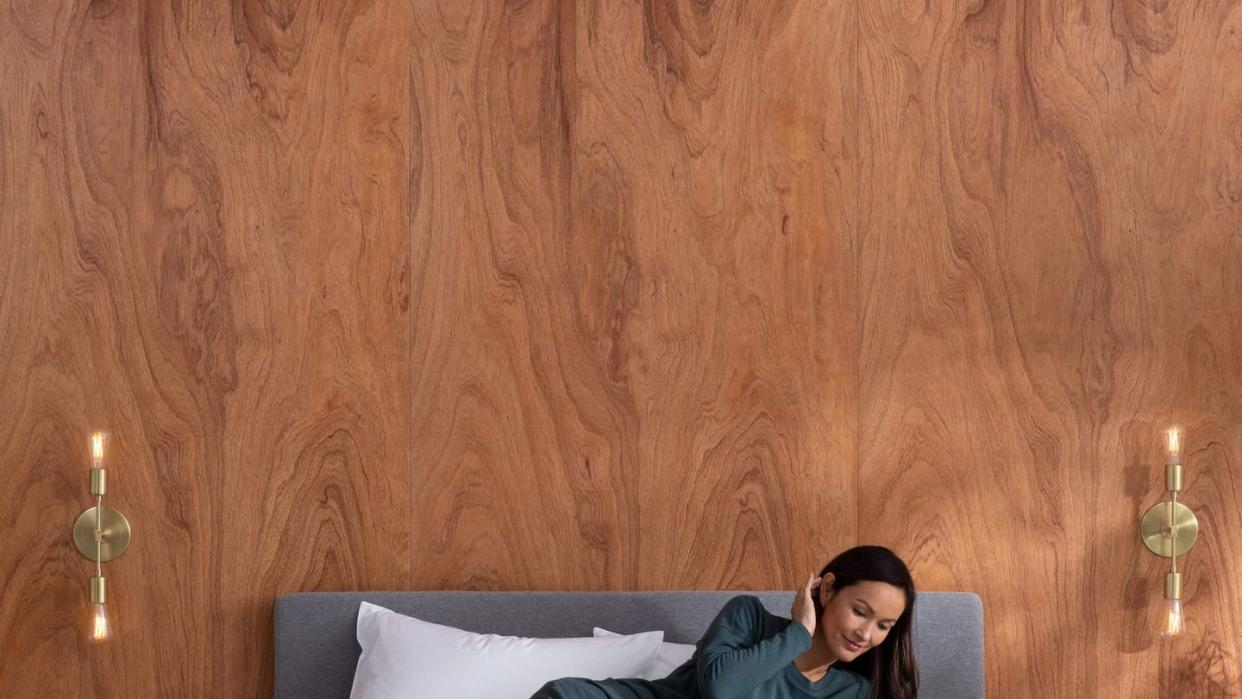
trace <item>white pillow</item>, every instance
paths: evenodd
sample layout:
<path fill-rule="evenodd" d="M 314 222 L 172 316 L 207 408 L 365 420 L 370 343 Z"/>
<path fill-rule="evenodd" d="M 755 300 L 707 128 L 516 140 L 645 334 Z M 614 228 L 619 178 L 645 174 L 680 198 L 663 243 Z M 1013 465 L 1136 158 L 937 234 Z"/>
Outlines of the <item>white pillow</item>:
<path fill-rule="evenodd" d="M 666 677 L 692 657 L 696 649 L 695 644 L 683 644 L 662 642 L 651 664 L 644 673 L 637 676 L 643 679 L 662 679 Z M 621 635 L 595 626 L 592 634 L 597 637 L 621 637 Z"/>
<path fill-rule="evenodd" d="M 546 682 L 563 677 L 584 677 L 595 679 L 638 676 L 653 662 L 664 633 L 659 631 L 620 637 L 543 639 L 478 634 L 409 617 L 363 601 L 360 605 L 357 622 L 357 637 L 362 649 L 354 680 L 350 699 L 443 699 L 447 697 L 502 699 L 527 699 Z"/>

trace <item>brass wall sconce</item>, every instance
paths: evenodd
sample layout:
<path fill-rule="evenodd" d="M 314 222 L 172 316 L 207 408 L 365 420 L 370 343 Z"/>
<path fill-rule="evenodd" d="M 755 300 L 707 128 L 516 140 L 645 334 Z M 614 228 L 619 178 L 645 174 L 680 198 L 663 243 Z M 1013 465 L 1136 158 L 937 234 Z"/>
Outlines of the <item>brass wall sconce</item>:
<path fill-rule="evenodd" d="M 104 465 L 104 457 L 107 433 L 95 432 L 90 437 L 91 458 L 90 489 L 96 500 L 95 505 L 81 513 L 74 524 L 73 537 L 76 547 L 82 555 L 95 562 L 95 574 L 90 581 L 90 611 L 89 628 L 91 640 L 99 642 L 110 640 L 113 632 L 113 626 L 109 617 L 106 604 L 106 579 L 102 573 L 102 562 L 113 560 L 122 555 L 130 543 L 131 531 L 129 522 L 121 512 L 104 506 L 102 502 L 107 483 L 107 470 Z"/>
<path fill-rule="evenodd" d="M 1161 632 L 1163 637 L 1175 637 L 1183 632 L 1181 596 L 1181 574 L 1178 570 L 1178 557 L 1187 553 L 1196 541 L 1199 527 L 1197 518 L 1189 508 L 1178 502 L 1178 493 L 1182 490 L 1183 478 L 1181 459 L 1184 433 L 1180 425 L 1167 429 L 1166 487 L 1170 494 L 1170 499 L 1152 506 L 1145 514 L 1141 523 L 1141 536 L 1146 547 L 1157 555 L 1172 559 L 1171 571 L 1166 575 L 1164 596 L 1168 602 L 1167 614 Z"/>

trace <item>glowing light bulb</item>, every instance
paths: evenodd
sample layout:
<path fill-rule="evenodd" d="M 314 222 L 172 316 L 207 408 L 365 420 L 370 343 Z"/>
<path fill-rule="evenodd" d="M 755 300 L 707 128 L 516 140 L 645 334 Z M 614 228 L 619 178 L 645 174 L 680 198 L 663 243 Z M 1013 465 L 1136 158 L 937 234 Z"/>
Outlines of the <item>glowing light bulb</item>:
<path fill-rule="evenodd" d="M 1175 637 L 1181 635 L 1183 631 L 1183 619 L 1181 603 L 1179 599 L 1171 599 L 1169 603 L 1164 627 L 1161 632 L 1162 637 Z"/>
<path fill-rule="evenodd" d="M 110 640 L 112 636 L 112 625 L 108 614 L 106 605 L 102 603 L 91 604 L 90 619 L 90 637 L 93 642 L 104 642 Z"/>
<path fill-rule="evenodd" d="M 1166 430 L 1167 443 L 1166 448 L 1167 457 L 1166 464 L 1180 464 L 1181 460 L 1184 431 L 1181 426 L 1175 425 Z"/>
<path fill-rule="evenodd" d="M 91 452 L 91 468 L 104 468 L 104 461 L 105 449 L 108 436 L 106 432 L 98 431 L 92 433 L 90 438 Z"/>

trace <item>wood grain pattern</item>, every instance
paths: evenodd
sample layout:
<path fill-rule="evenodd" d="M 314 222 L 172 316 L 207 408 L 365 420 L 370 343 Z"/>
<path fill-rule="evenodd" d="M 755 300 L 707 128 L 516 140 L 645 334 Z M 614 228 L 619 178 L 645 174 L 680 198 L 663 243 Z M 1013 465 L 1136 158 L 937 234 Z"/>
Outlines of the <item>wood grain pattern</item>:
<path fill-rule="evenodd" d="M 923 589 L 977 589 L 985 599 L 989 696 L 1233 697 L 1242 683 L 1242 559 L 1233 543 L 1242 532 L 1242 115 L 1242 2 L 978 2 L 414 0 L 403 2 L 54 3 L 5 0 L 0 3 L 0 521 L 0 693 L 22 696 L 266 696 L 272 687 L 271 606 L 288 590 L 385 588 L 642 589 L 787 587 L 830 554 L 856 543 L 886 543 L 907 556 Z M 101 424 L 115 433 L 111 501 L 135 522 L 135 546 L 108 570 L 120 636 L 111 646 L 88 647 L 81 629 L 90 565 L 70 546 L 69 526 L 87 501 L 85 433 Z M 1156 638 L 1164 565 L 1136 541 L 1139 515 L 1162 495 L 1158 429 L 1176 419 L 1187 424 L 1187 502 L 1197 510 L 1204 532 L 1186 564 L 1187 636 L 1172 644 Z"/>
<path fill-rule="evenodd" d="M 415 3 L 414 84 L 420 147 L 414 198 L 414 574 L 417 586 L 507 588 L 785 587 L 854 537 L 853 484 L 854 354 L 852 222 L 854 217 L 851 7 L 824 3 L 474 3 Z"/>
<path fill-rule="evenodd" d="M 924 587 L 979 589 L 987 608 L 988 691 L 991 696 L 1236 696 L 1239 682 L 1239 557 L 1228 543 L 1237 533 L 1242 373 L 1239 312 L 1242 248 L 1236 178 L 1242 110 L 1237 94 L 1239 3 L 1162 4 L 974 3 L 927 4 L 922 14 L 891 4 L 863 4 L 860 17 L 861 151 L 860 529 L 909 554 Z M 1157 431 L 1175 419 L 1187 424 L 1187 502 L 1199 511 L 1206 535 L 1187 563 L 1188 634 L 1163 646 L 1156 634 L 1166 561 L 1150 555 L 1136 541 L 1141 512 L 1159 499 L 1164 477 Z"/>
<path fill-rule="evenodd" d="M 388 3 L 250 3 L 219 4 L 5 4 L 2 11 L 5 98 L 1 139 L 4 260 L 0 429 L 6 536 L 0 554 L 6 573 L 0 596 L 0 686 L 11 696 L 262 696 L 272 687 L 271 610 L 275 595 L 289 590 L 399 587 L 409 578 L 407 206 L 408 69 L 406 8 Z M 136 527 L 131 551 L 106 570 L 120 635 L 108 647 L 87 647 L 78 620 L 91 567 L 70 545 L 72 519 L 88 504 L 85 435 L 96 424 L 111 428 L 115 437 L 110 499 Z"/>

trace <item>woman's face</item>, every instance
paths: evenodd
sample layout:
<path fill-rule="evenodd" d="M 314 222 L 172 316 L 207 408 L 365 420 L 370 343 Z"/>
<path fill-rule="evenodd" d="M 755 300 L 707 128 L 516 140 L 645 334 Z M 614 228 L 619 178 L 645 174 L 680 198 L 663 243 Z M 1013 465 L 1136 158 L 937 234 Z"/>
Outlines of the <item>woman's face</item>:
<path fill-rule="evenodd" d="M 871 648 L 878 646 L 884 641 L 905 609 L 906 603 L 904 590 L 888 583 L 872 581 L 861 581 L 833 592 L 830 587 L 834 577 L 828 573 L 821 584 L 819 593 L 823 608 L 818 631 L 833 655 L 839 660 L 847 662 L 854 660 Z"/>

